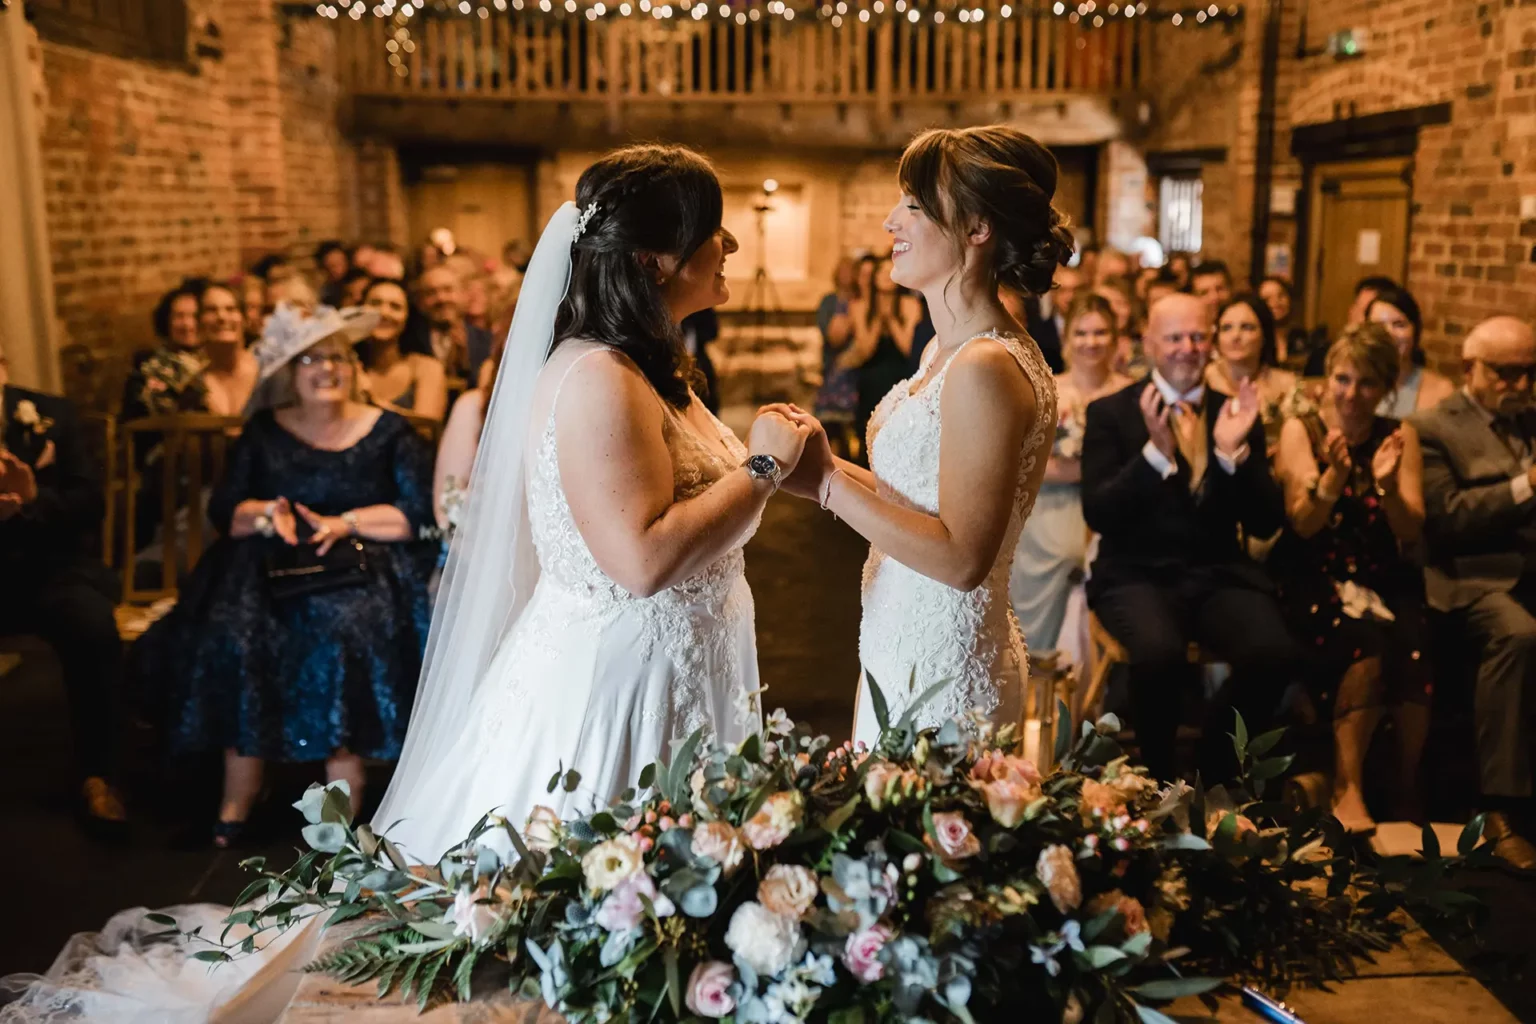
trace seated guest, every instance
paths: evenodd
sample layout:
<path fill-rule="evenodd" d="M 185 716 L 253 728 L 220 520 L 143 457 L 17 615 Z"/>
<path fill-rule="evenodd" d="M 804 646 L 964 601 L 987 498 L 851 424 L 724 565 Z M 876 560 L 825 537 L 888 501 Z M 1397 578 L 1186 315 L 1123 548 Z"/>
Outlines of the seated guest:
<path fill-rule="evenodd" d="M 1427 555 L 1425 578 L 1427 603 L 1436 610 L 1454 613 L 1468 631 L 1479 659 L 1473 699 L 1482 807 L 1489 812 L 1483 833 L 1502 859 L 1521 870 L 1536 870 L 1536 847 L 1521 833 L 1531 828 L 1532 764 L 1532 709 L 1536 707 L 1536 579 L 1530 567 L 1536 566 L 1536 425 L 1533 421 L 1532 389 L 1536 376 L 1536 339 L 1529 325 L 1512 317 L 1494 317 L 1475 326 L 1463 343 L 1464 388 L 1440 404 L 1413 417 L 1423 448 Z"/>
<path fill-rule="evenodd" d="M 459 524 L 458 516 L 468 495 L 471 472 L 478 450 L 478 446 L 494 393 L 496 372 L 505 344 L 504 339 L 497 342 L 482 368 L 480 385 L 467 391 L 455 401 L 439 443 L 433 481 L 433 504 L 437 523 L 444 535 L 444 552 L 453 532 Z"/>
<path fill-rule="evenodd" d="M 1278 442 L 1286 404 L 1296 390 L 1298 378 L 1292 373 L 1278 367 L 1275 325 L 1268 307 L 1257 295 L 1247 293 L 1228 300 L 1217 312 L 1215 356 L 1207 368 L 1205 379 L 1214 392 L 1231 397 L 1236 395 L 1243 381 L 1252 381 L 1259 397 L 1261 420 L 1264 426 L 1268 448 L 1272 451 Z"/>
<path fill-rule="evenodd" d="M 1260 283 L 1258 294 L 1269 308 L 1274 319 L 1276 334 L 1276 361 L 1278 365 L 1302 366 L 1310 349 L 1308 332 L 1295 319 L 1294 297 L 1291 284 L 1286 278 L 1276 275 L 1269 275 Z"/>
<path fill-rule="evenodd" d="M 815 414 L 825 427 L 836 454 L 851 459 L 859 446 L 853 441 L 852 434 L 858 407 L 857 368 L 842 365 L 841 359 L 853 342 L 853 325 L 849 315 L 850 302 L 858 297 L 857 265 L 851 257 L 842 257 L 834 270 L 833 290 L 822 297 L 817 312 L 817 324 L 822 340 L 822 382 L 815 401 Z"/>
<path fill-rule="evenodd" d="M 1010 598 L 1031 651 L 1077 647 L 1060 637 L 1071 594 L 1084 578 L 1089 532 L 1083 518 L 1081 488 L 1081 458 L 1086 408 L 1090 402 L 1130 385 L 1132 379 L 1114 370 L 1116 346 L 1113 309 L 1102 296 L 1090 292 L 1076 299 L 1066 315 L 1066 373 L 1057 376 L 1058 421 L 1045 475 L 1031 514 L 1025 522 L 1011 570 Z"/>
<path fill-rule="evenodd" d="M 1192 294 L 1206 302 L 1211 312 L 1213 322 L 1217 311 L 1226 305 L 1233 293 L 1232 277 L 1227 264 L 1220 260 L 1207 260 L 1194 267 L 1190 272 L 1190 279 L 1189 289 Z"/>
<path fill-rule="evenodd" d="M 245 347 L 244 317 L 240 301 L 232 285 L 221 283 L 210 283 L 203 288 L 199 298 L 199 328 L 206 365 L 202 375 L 208 412 L 225 416 L 237 416 L 242 413 L 258 379 L 259 368 L 255 355 Z"/>
<path fill-rule="evenodd" d="M 1189 252 L 1174 251 L 1168 254 L 1165 266 L 1177 286 L 1178 290 L 1182 290 L 1188 287 L 1190 283 L 1193 258 Z"/>
<path fill-rule="evenodd" d="M 1121 288 L 1130 286 L 1132 273 L 1132 261 L 1128 255 L 1116 249 L 1109 248 L 1101 250 L 1095 265 L 1093 281 L 1095 286 L 1110 285 Z"/>
<path fill-rule="evenodd" d="M 353 267 L 348 270 L 340 281 L 339 294 L 339 304 L 336 308 L 344 308 L 362 305 L 367 287 L 374 279 L 371 274 L 359 267 Z"/>
<path fill-rule="evenodd" d="M 332 239 L 323 241 L 317 246 L 314 255 L 315 266 L 322 276 L 319 298 L 323 304 L 338 308 L 344 305 L 342 288 L 345 277 L 352 265 L 346 249 L 340 241 Z"/>
<path fill-rule="evenodd" d="M 348 780 L 355 813 L 363 795 L 363 758 L 393 759 L 400 753 L 431 616 L 426 589 L 431 557 L 414 540 L 432 526 L 430 452 L 404 418 L 359 402 L 354 344 L 371 331 L 377 314 L 366 310 L 335 311 L 323 306 L 308 320 L 284 305 L 271 318 L 259 352 L 263 377 L 250 405 L 252 415 L 231 454 L 227 475 L 216 488 L 208 513 L 223 535 L 201 558 L 171 612 L 140 639 L 133 652 L 137 673 L 157 684 L 165 697 L 166 733 L 172 754 L 223 750 L 225 762 L 224 792 L 213 837 L 220 847 L 237 843 L 261 787 L 265 761 L 325 762 L 327 778 Z"/>
<path fill-rule="evenodd" d="M 163 295 L 152 314 L 152 321 L 159 344 L 156 349 L 138 354 L 125 386 L 120 419 L 127 421 L 148 416 L 187 412 L 206 412 L 208 399 L 203 373 L 206 367 L 199 330 L 200 308 L 198 288 L 191 284 L 183 284 Z"/>
<path fill-rule="evenodd" d="M 695 389 L 706 408 L 713 414 L 719 414 L 720 408 L 718 376 L 707 346 L 717 340 L 720 334 L 719 317 L 713 308 L 707 308 L 684 318 L 680 325 L 684 348 L 694 365 L 699 382 L 695 384 Z"/>
<path fill-rule="evenodd" d="M 1447 377 L 1424 367 L 1425 356 L 1421 346 L 1422 318 L 1418 304 L 1409 292 L 1396 286 L 1380 288 L 1365 309 L 1365 319 L 1382 325 L 1398 349 L 1400 371 L 1393 390 L 1383 396 L 1379 412 L 1383 415 L 1402 419 L 1420 410 L 1431 408 L 1452 394 L 1456 388 Z"/>
<path fill-rule="evenodd" d="M 245 274 L 239 280 L 240 296 L 243 318 L 243 337 L 248 348 L 260 341 L 268 312 L 266 308 L 266 281 L 252 274 Z"/>
<path fill-rule="evenodd" d="M 1052 288 L 1048 293 L 1030 301 L 1026 307 L 1028 316 L 1025 326 L 1029 334 L 1036 342 L 1054 373 L 1061 373 L 1065 368 L 1062 352 L 1065 341 L 1065 312 L 1072 304 L 1079 289 L 1083 287 L 1086 275 L 1080 268 L 1058 267 L 1054 275 Z"/>
<path fill-rule="evenodd" d="M 443 366 L 431 352 L 425 322 L 413 312 L 405 286 L 396 280 L 378 279 L 370 283 L 364 294 L 364 306 L 379 314 L 371 335 L 357 346 L 366 375 L 365 389 L 374 403 L 392 411 L 409 413 L 441 421 L 447 412 L 448 390 Z"/>
<path fill-rule="evenodd" d="M 871 286 L 850 303 L 850 318 L 853 322 L 854 340 L 846 361 L 857 368 L 859 402 L 856 424 L 858 436 L 867 438 L 867 425 L 877 405 L 892 388 L 911 374 L 911 356 L 917 329 L 923 318 L 922 302 L 915 294 L 892 280 L 890 258 L 866 257 L 864 264 L 872 266 Z"/>
<path fill-rule="evenodd" d="M 1379 292 L 1389 289 L 1398 289 L 1397 283 L 1389 277 L 1373 275 L 1361 278 L 1355 286 L 1352 302 L 1346 313 L 1344 327 L 1351 327 L 1365 320 L 1367 311 Z M 1318 377 L 1324 375 L 1324 363 L 1328 350 L 1328 345 L 1316 345 L 1310 351 L 1304 373 L 1307 377 Z"/>
<path fill-rule="evenodd" d="M 0 575 L 7 583 L 0 591 L 0 635 L 33 633 L 50 645 L 60 663 L 68 703 L 81 812 L 89 824 L 116 832 L 126 819 L 124 808 L 109 780 L 114 771 L 113 732 L 121 672 L 121 645 L 113 613 L 119 584 L 91 551 L 90 539 L 99 535 L 104 506 L 101 486 L 83 442 L 73 408 L 66 400 L 9 385 L 5 353 L 0 349 Z"/>
<path fill-rule="evenodd" d="M 1173 777 L 1174 741 L 1185 683 L 1193 679 L 1186 651 L 1192 639 L 1234 668 L 1225 698 L 1212 707 L 1206 723 L 1201 761 L 1207 779 L 1227 779 L 1234 767 L 1228 734 L 1233 724 L 1227 701 L 1240 708 L 1251 731 L 1262 731 L 1297 663 L 1297 654 L 1264 571 L 1241 553 L 1239 528 L 1256 537 L 1269 537 L 1282 526 L 1282 499 L 1269 471 L 1256 389 L 1244 381 L 1236 398 L 1207 394 L 1202 379 L 1211 349 L 1211 309 L 1204 300 L 1178 293 L 1161 300 L 1152 310 L 1143 341 L 1153 371 L 1150 383 L 1132 385 L 1088 405 L 1081 468 L 1085 520 L 1102 537 L 1087 586 L 1088 604 L 1129 654 L 1132 717 L 1144 761 L 1157 778 Z"/>
<path fill-rule="evenodd" d="M 449 376 L 472 382 L 477 381 L 480 365 L 488 355 L 491 347 L 491 337 L 487 331 L 466 323 L 463 313 L 465 298 L 458 275 L 445 265 L 429 269 L 420 276 L 417 288 L 420 305 L 431 325 L 430 343 L 432 351 Z"/>
<path fill-rule="evenodd" d="M 1142 379 L 1148 373 L 1141 348 L 1138 312 L 1133 295 L 1123 281 L 1117 278 L 1097 285 L 1092 293 L 1104 299 L 1109 305 L 1114 315 L 1114 329 L 1116 334 L 1114 370 L 1133 379 Z"/>
<path fill-rule="evenodd" d="M 1329 352 L 1323 405 L 1317 410 L 1285 421 L 1275 468 L 1284 491 L 1289 526 L 1269 563 L 1279 578 L 1280 596 L 1296 635 L 1321 669 L 1314 695 L 1325 709 L 1331 704 L 1336 757 L 1331 809 L 1348 831 L 1368 834 L 1376 827 L 1363 798 L 1362 778 L 1365 756 L 1385 703 L 1396 711 L 1401 779 L 1412 818 L 1420 755 L 1428 732 L 1431 688 L 1430 664 L 1421 654 L 1426 629 L 1422 573 L 1406 553 L 1418 543 L 1424 519 L 1421 453 L 1414 428 L 1377 413 L 1377 404 L 1397 378 L 1398 350 L 1380 325 L 1365 324 L 1346 330 Z"/>

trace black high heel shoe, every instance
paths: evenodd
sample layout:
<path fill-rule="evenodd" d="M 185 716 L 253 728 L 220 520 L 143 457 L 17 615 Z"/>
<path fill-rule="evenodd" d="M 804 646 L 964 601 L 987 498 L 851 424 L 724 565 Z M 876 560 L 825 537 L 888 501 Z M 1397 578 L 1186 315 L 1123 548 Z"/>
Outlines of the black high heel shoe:
<path fill-rule="evenodd" d="M 247 821 L 228 821 L 220 819 L 214 823 L 212 831 L 212 842 L 215 847 L 221 849 L 227 849 L 241 845 L 245 837 L 247 825 Z"/>

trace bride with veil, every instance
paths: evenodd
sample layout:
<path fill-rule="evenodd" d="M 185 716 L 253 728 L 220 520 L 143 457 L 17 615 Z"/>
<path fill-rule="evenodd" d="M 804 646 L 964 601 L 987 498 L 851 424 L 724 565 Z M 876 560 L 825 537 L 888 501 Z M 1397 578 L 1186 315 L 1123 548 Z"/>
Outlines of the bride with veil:
<path fill-rule="evenodd" d="M 575 197 L 552 216 L 528 267 L 471 479 L 470 497 L 445 570 L 413 714 L 400 763 L 375 821 L 417 860 L 432 863 L 490 811 L 521 824 L 538 803 L 563 814 L 612 799 L 676 741 L 703 726 L 730 743 L 761 727 L 752 598 L 743 574 L 743 547 L 757 527 L 764 505 L 800 458 L 811 428 L 773 411 L 758 416 L 744 445 L 694 397 L 678 325 L 686 315 L 728 300 L 723 264 L 737 244 L 723 227 L 721 186 L 707 160 L 680 146 L 636 146 L 610 153 L 581 174 Z M 318 926 L 291 929 L 261 951 L 212 972 L 190 959 L 189 943 L 150 943 L 144 937 L 163 928 L 141 908 L 117 915 L 99 935 L 76 937 L 44 978 L 6 980 L 21 996 L 0 1011 L 0 1021 L 266 1021 L 279 1015 L 318 942 Z M 164 910 L 182 930 L 199 923 L 216 936 L 229 909 L 200 905 Z M 546 795 L 546 781 L 557 765 L 581 774 L 576 792 Z"/>

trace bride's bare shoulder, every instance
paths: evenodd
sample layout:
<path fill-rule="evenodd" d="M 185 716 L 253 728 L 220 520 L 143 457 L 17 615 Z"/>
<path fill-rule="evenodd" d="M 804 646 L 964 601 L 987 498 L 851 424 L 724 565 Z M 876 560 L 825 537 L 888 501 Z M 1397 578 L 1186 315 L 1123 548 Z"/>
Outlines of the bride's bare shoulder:
<path fill-rule="evenodd" d="M 558 403 L 557 415 L 562 422 L 578 422 L 590 425 L 611 422 L 617 418 L 633 418 L 638 415 L 648 420 L 658 412 L 656 395 L 639 367 L 625 354 L 608 345 L 573 339 L 561 344 L 545 365 L 540 386 L 550 401 Z"/>

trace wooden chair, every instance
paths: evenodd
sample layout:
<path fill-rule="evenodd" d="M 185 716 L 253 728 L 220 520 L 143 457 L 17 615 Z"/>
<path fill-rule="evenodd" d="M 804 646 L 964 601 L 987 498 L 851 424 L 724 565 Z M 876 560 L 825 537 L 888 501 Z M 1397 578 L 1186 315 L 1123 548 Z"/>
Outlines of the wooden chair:
<path fill-rule="evenodd" d="M 437 448 L 443 431 L 444 425 L 443 421 L 436 419 L 411 413 L 400 413 L 417 433 L 430 443 L 434 452 Z"/>
<path fill-rule="evenodd" d="M 1122 644 L 1105 628 L 1097 615 L 1089 612 L 1091 662 L 1089 669 L 1089 684 L 1082 696 L 1081 703 L 1074 708 L 1074 728 L 1079 728 L 1082 721 L 1096 721 L 1105 693 L 1109 675 L 1115 664 L 1129 663 L 1129 656 Z M 1207 659 L 1197 643 L 1188 644 L 1187 657 L 1191 664 L 1204 664 Z"/>
<path fill-rule="evenodd" d="M 124 461 L 116 416 L 106 412 L 82 411 L 78 416 L 86 431 L 87 442 L 91 456 L 102 468 L 104 511 L 102 526 L 101 556 L 105 565 L 115 569 L 117 562 L 117 524 L 119 511 L 123 502 Z"/>
<path fill-rule="evenodd" d="M 243 425 L 241 418 L 199 414 L 180 414 L 145 418 L 129 422 L 121 428 L 127 468 L 122 558 L 124 604 L 149 604 L 176 596 L 179 575 L 192 567 L 215 536 L 207 527 L 202 495 L 206 487 L 223 477 L 229 446 Z M 134 539 L 138 497 L 145 480 L 158 481 L 161 497 L 161 526 L 162 562 L 160 587 L 139 588 L 134 576 Z M 159 442 L 160 456 L 157 464 L 141 471 L 131 454 L 137 450 L 139 437 L 150 436 Z M 177 521 L 184 514 L 186 531 L 184 549 Z"/>

